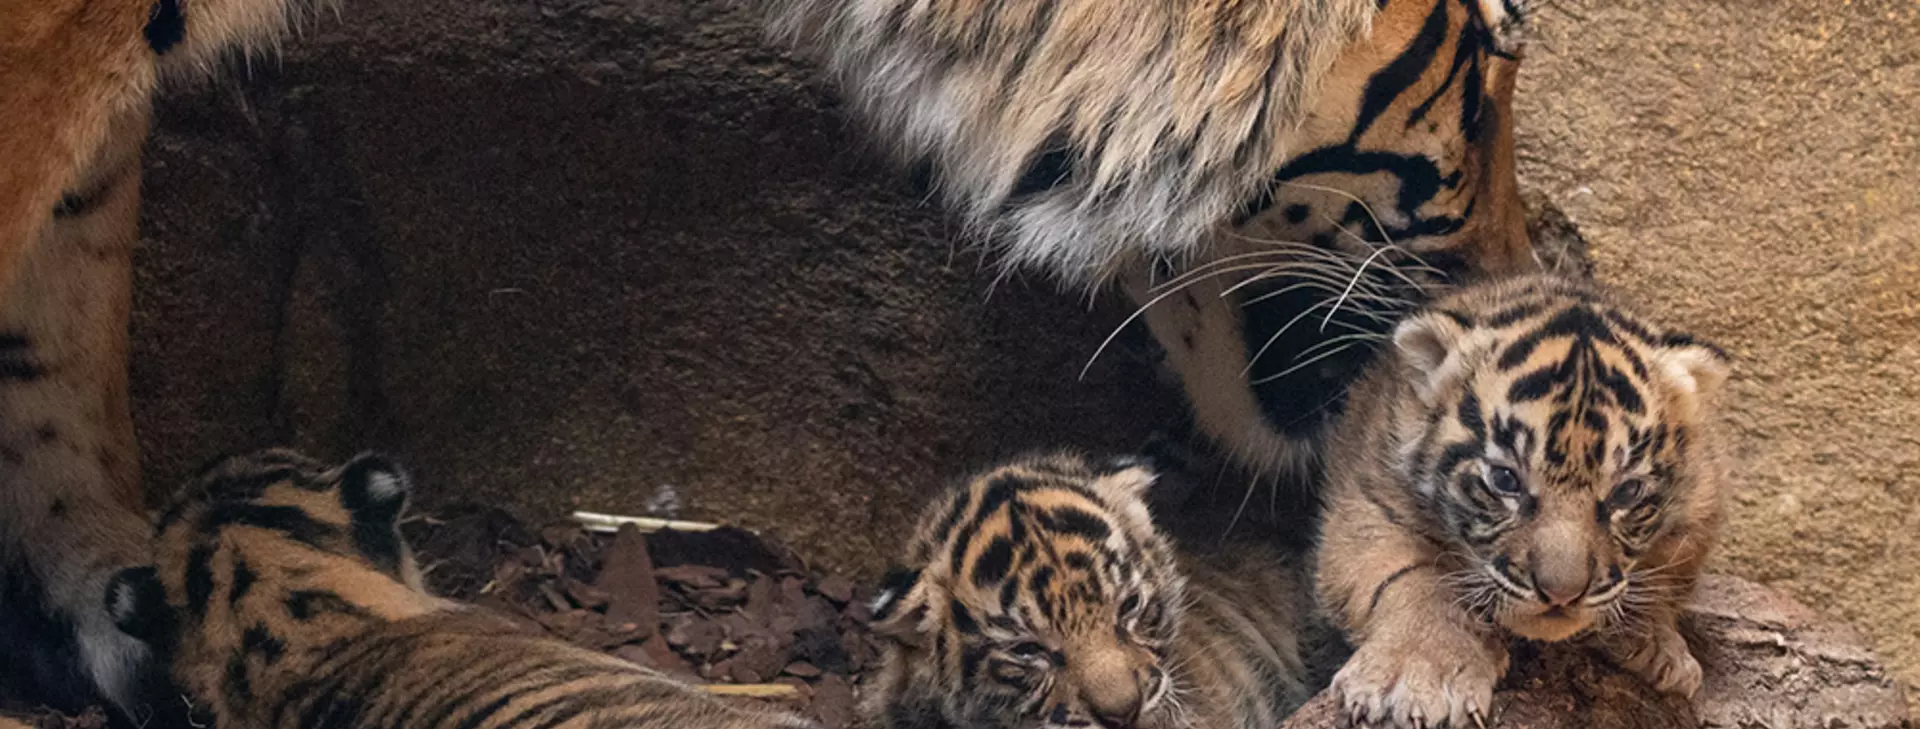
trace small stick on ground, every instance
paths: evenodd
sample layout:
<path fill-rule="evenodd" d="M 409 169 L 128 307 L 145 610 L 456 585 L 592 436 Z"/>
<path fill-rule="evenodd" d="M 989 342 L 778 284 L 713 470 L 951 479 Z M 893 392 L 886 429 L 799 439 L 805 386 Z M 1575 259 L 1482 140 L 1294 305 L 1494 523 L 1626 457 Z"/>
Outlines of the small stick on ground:
<path fill-rule="evenodd" d="M 711 523 L 604 514 L 581 511 L 572 512 L 571 519 L 587 530 L 600 533 L 615 533 L 623 525 L 631 524 L 644 533 L 664 531 L 695 532 L 707 532 L 719 529 L 720 525 Z"/>

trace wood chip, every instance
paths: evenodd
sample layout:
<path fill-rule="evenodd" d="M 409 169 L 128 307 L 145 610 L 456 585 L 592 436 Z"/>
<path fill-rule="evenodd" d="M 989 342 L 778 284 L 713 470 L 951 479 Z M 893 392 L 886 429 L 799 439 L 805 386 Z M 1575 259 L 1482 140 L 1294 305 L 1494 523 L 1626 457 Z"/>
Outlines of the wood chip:
<path fill-rule="evenodd" d="M 788 665 L 783 671 L 784 674 L 801 678 L 816 678 L 823 674 L 820 668 L 804 661 L 796 661 Z"/>
<path fill-rule="evenodd" d="M 557 590 L 548 584 L 542 583 L 537 586 L 538 591 L 546 600 L 549 606 L 556 612 L 565 612 L 574 609 L 574 605 Z"/>
<path fill-rule="evenodd" d="M 590 622 L 594 622 L 599 616 L 591 610 L 566 610 L 536 616 L 539 623 L 552 633 L 567 640 L 572 641 L 583 633 Z"/>
<path fill-rule="evenodd" d="M 726 674 L 736 683 L 758 683 L 775 677 L 788 662 L 785 650 L 768 638 L 756 638 L 743 643 L 740 651 L 726 661 Z"/>
<path fill-rule="evenodd" d="M 727 570 L 715 567 L 702 565 L 678 565 L 670 567 L 663 567 L 656 570 L 656 574 L 663 580 L 691 589 L 704 589 L 718 587 L 724 584 L 727 577 Z"/>
<path fill-rule="evenodd" d="M 686 680 L 694 680 L 698 678 L 698 672 L 681 656 L 672 649 L 664 639 L 656 637 L 641 644 L 640 648 L 648 654 L 655 668 L 669 675 Z"/>
<path fill-rule="evenodd" d="M 826 674 L 813 684 L 813 695 L 809 711 L 824 727 L 852 727 L 855 716 L 855 697 L 851 686 L 846 680 L 835 674 Z"/>
<path fill-rule="evenodd" d="M 591 609 L 605 609 L 611 601 L 611 596 L 606 590 L 578 580 L 568 579 L 562 579 L 564 593 L 576 604 L 581 607 Z"/>
<path fill-rule="evenodd" d="M 642 535 L 630 528 L 606 538 L 565 523 L 535 533 L 498 520 L 431 528 L 464 530 L 441 541 L 471 555 L 422 552 L 423 560 L 465 559 L 464 593 L 453 595 L 525 617 L 533 629 L 694 684 L 717 680 L 712 693 L 777 700 L 822 720 L 822 729 L 853 729 L 856 712 L 853 688 L 861 670 L 875 665 L 875 649 L 867 627 L 868 607 L 852 579 L 810 573 L 791 551 L 764 536 L 729 527 L 698 533 L 666 531 Z M 486 539 L 518 530 L 524 539 Z"/>
<path fill-rule="evenodd" d="M 660 666 L 656 665 L 652 653 L 641 645 L 634 644 L 620 646 L 612 652 L 617 657 L 647 668 L 660 670 Z"/>
<path fill-rule="evenodd" d="M 718 652 L 725 639 L 725 631 L 719 624 L 692 614 L 682 614 L 666 620 L 664 637 L 669 644 L 689 655 L 704 658 Z"/>
<path fill-rule="evenodd" d="M 660 622 L 659 607 L 660 595 L 645 537 L 638 528 L 623 527 L 603 553 L 603 566 L 593 586 L 608 595 L 605 623 L 611 630 L 627 624 L 638 625 L 641 637 L 654 635 Z"/>
<path fill-rule="evenodd" d="M 853 600 L 855 585 L 850 579 L 837 575 L 833 575 L 822 579 L 816 587 L 818 593 L 832 601 L 838 606 L 845 607 Z"/>

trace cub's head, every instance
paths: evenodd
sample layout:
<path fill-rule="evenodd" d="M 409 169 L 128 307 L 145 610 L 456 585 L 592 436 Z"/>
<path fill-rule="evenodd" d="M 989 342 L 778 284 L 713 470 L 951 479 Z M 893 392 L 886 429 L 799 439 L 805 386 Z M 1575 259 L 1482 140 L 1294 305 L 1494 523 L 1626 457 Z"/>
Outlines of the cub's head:
<path fill-rule="evenodd" d="M 412 554 L 398 532 L 397 521 L 408 499 L 409 479 L 382 456 L 364 455 L 333 469 L 291 451 L 272 450 L 222 459 L 204 471 L 174 501 L 156 525 L 154 565 L 125 569 L 109 584 L 106 606 L 123 631 L 148 643 L 176 666 L 177 679 L 203 698 L 220 694 L 211 690 L 248 656 L 270 663 L 292 634 L 322 634 L 338 623 L 402 611 L 425 596 Z"/>
<path fill-rule="evenodd" d="M 1553 277 L 1531 277 L 1468 289 L 1405 321 L 1393 339 L 1408 402 L 1396 404 L 1402 475 L 1439 518 L 1439 527 L 1465 566 L 1455 574 L 1463 605 L 1527 638 L 1559 641 L 1590 628 L 1631 630 L 1636 621 L 1675 605 L 1691 585 L 1720 520 L 1719 478 L 1704 408 L 1728 372 L 1716 348 L 1641 321 L 1591 288 Z"/>
<path fill-rule="evenodd" d="M 874 626 L 883 641 L 883 664 L 868 712 L 888 727 L 952 727 L 1020 729 L 1047 727 L 1134 727 L 1173 709 L 1167 652 L 1184 596 L 1169 547 L 1153 527 L 1143 499 L 1155 473 L 1132 461 L 1097 463 L 1072 454 L 1025 458 L 980 474 L 936 501 L 923 515 L 902 567 L 890 575 L 876 604 Z"/>

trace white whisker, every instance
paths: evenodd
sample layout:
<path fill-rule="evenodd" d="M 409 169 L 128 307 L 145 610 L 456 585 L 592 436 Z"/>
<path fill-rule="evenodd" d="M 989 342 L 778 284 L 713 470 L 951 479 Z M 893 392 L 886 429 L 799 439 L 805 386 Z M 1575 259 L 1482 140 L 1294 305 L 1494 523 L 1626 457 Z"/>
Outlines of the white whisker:
<path fill-rule="evenodd" d="M 1359 205 L 1373 223 L 1375 228 L 1380 231 L 1388 244 L 1392 243 L 1386 232 L 1387 228 L 1377 216 L 1369 203 L 1353 193 L 1336 188 L 1289 180 L 1279 183 L 1283 185 L 1324 192 L 1344 197 Z"/>
<path fill-rule="evenodd" d="M 1387 340 L 1388 335 L 1363 329 L 1355 333 L 1345 334 L 1325 339 L 1295 354 L 1295 360 L 1310 356 L 1329 347 L 1347 343 L 1360 342 L 1379 342 Z"/>
<path fill-rule="evenodd" d="M 1100 355 L 1105 351 L 1124 329 L 1144 314 L 1152 307 L 1163 301 L 1167 298 L 1184 290 L 1185 285 L 1156 295 L 1140 306 L 1120 323 L 1113 330 L 1100 344 L 1079 373 L 1077 379 L 1083 380 Z"/>
<path fill-rule="evenodd" d="M 1332 278 L 1321 273 L 1318 269 L 1297 264 L 1255 264 L 1242 267 L 1236 270 L 1259 270 L 1260 272 L 1224 290 L 1220 296 L 1225 297 L 1245 287 L 1284 276 L 1289 276 L 1301 283 L 1313 283 L 1314 287 L 1331 292 L 1337 289 L 1339 279 Z"/>
<path fill-rule="evenodd" d="M 1325 329 L 1351 294 L 1353 290 L 1365 276 L 1368 266 L 1375 260 L 1386 252 L 1386 248 L 1382 247 L 1370 255 L 1361 263 L 1347 287 L 1329 310 L 1320 327 L 1321 331 L 1325 331 Z"/>
<path fill-rule="evenodd" d="M 1325 306 L 1330 302 L 1322 301 L 1304 309 L 1292 318 L 1277 331 L 1250 357 L 1240 376 L 1248 376 L 1255 365 L 1271 346 L 1277 342 L 1291 327 L 1320 307 Z"/>
<path fill-rule="evenodd" d="M 1256 470 L 1248 484 L 1247 489 L 1240 504 L 1236 510 L 1227 527 L 1223 532 L 1221 539 L 1223 545 L 1244 513 L 1254 493 L 1257 490 L 1263 470 Z"/>
<path fill-rule="evenodd" d="M 1329 289 L 1336 290 L 1344 289 L 1348 285 L 1349 277 L 1348 272 L 1352 270 L 1351 261 L 1318 263 L 1289 256 L 1284 264 L 1276 264 L 1272 267 L 1275 273 L 1263 277 L 1270 278 L 1282 272 L 1303 271 L 1307 273 L 1294 274 L 1303 278 L 1310 277 L 1327 285 Z M 1367 290 L 1376 293 L 1384 293 L 1385 289 L 1371 280 L 1363 283 Z"/>
<path fill-rule="evenodd" d="M 1223 257 L 1200 265 L 1186 271 L 1165 282 L 1151 285 L 1148 290 L 1153 291 L 1183 284 L 1184 279 L 1197 276 L 1209 277 L 1218 273 L 1208 273 L 1210 269 L 1237 263 L 1244 260 L 1263 259 L 1289 260 L 1295 257 L 1286 252 L 1280 251 L 1256 251 Z"/>
<path fill-rule="evenodd" d="M 1352 348 L 1354 344 L 1350 343 L 1289 367 L 1278 373 L 1251 381 L 1251 385 L 1260 385 L 1275 381 Z"/>

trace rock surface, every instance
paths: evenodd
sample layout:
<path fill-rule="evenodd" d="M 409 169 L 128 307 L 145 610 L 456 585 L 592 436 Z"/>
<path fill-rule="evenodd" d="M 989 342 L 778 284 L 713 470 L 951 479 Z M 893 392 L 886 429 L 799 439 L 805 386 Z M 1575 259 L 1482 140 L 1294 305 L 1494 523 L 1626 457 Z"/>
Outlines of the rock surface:
<path fill-rule="evenodd" d="M 1705 672 L 1705 683 L 1696 702 L 1655 695 L 1646 685 L 1612 667 L 1590 649 L 1562 646 L 1516 650 L 1513 668 L 1496 698 L 1496 715 L 1488 726 L 1503 729 L 1671 729 L 1696 726 L 1705 729 L 1908 729 L 1912 727 L 1902 687 L 1856 633 L 1819 617 L 1787 596 L 1734 577 L 1708 576 L 1681 625 Z M 1283 729 L 1335 729 L 1347 726 L 1330 695 L 1321 694 L 1288 721 Z"/>

